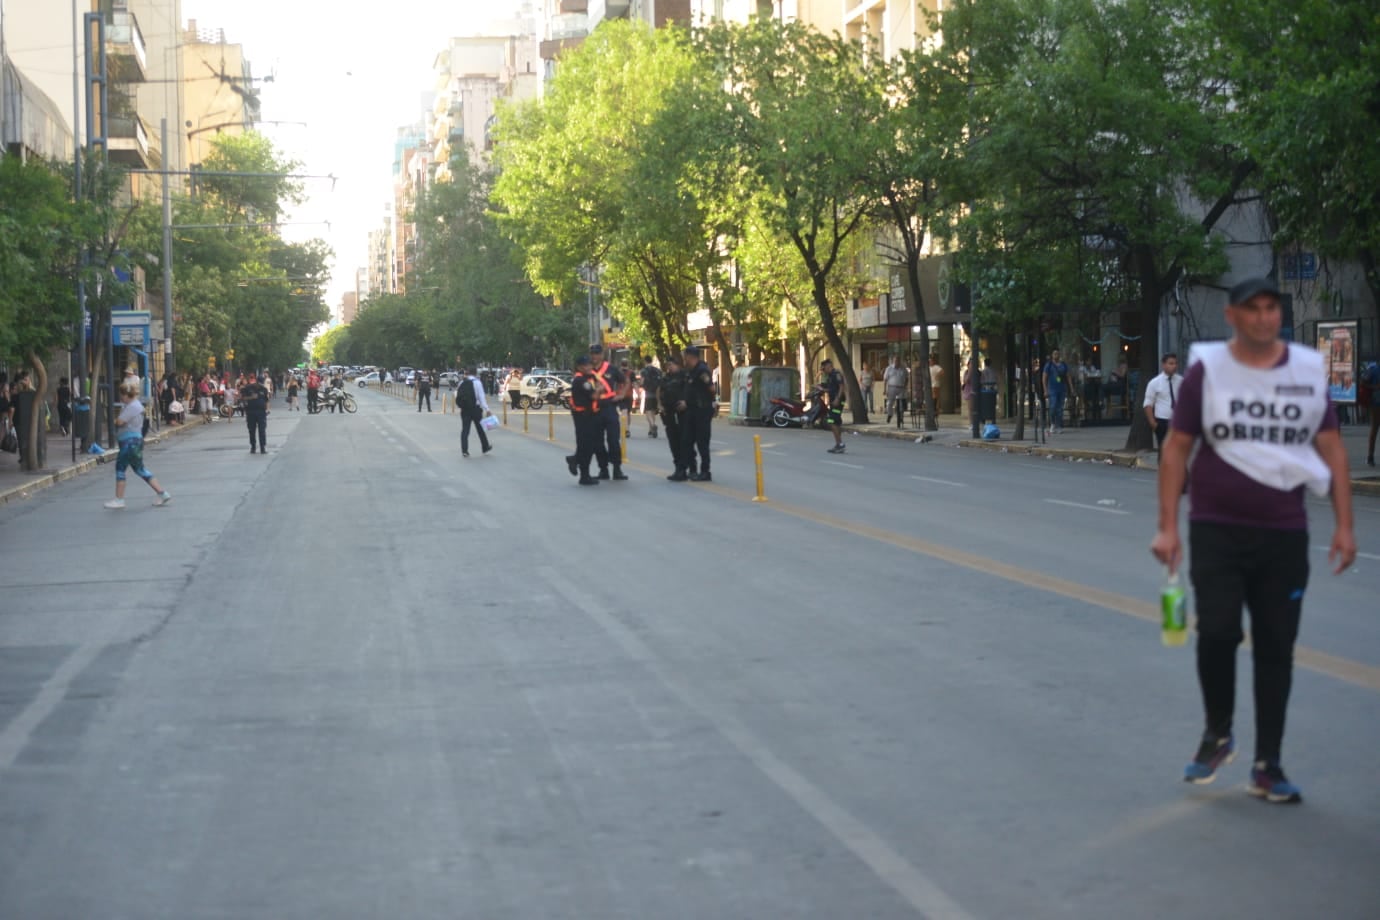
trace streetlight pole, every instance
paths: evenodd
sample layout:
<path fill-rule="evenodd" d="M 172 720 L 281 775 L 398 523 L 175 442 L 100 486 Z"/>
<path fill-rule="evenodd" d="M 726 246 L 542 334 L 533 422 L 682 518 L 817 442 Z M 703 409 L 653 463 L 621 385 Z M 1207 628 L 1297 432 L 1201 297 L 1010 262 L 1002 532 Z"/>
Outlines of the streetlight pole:
<path fill-rule="evenodd" d="M 173 324 L 172 301 L 172 231 L 170 185 L 170 174 L 165 170 L 161 177 L 162 215 L 162 277 L 163 299 L 165 373 L 173 369 Z M 167 117 L 161 119 L 160 133 L 162 149 L 167 150 L 168 128 Z"/>

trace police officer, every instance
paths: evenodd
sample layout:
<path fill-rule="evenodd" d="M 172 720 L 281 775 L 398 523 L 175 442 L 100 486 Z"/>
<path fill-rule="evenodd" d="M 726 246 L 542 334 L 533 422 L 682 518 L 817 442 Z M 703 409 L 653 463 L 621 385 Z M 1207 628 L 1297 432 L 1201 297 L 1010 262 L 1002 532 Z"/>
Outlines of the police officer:
<path fill-rule="evenodd" d="M 590 476 L 590 462 L 595 453 L 595 445 L 602 436 L 599 419 L 598 384 L 591 370 L 591 358 L 582 354 L 576 358 L 571 393 L 570 404 L 576 439 L 576 454 L 565 457 L 570 474 L 579 476 L 579 485 L 599 485 L 599 480 Z"/>
<path fill-rule="evenodd" d="M 684 461 L 689 470 L 688 479 L 692 481 L 711 481 L 709 444 L 716 392 L 711 369 L 700 357 L 700 348 L 690 345 L 684 351 L 684 371 L 686 379 L 684 397 L 678 405 L 683 407 L 681 439 Z M 694 473 L 696 450 L 699 456 L 699 471 Z"/>
<path fill-rule="evenodd" d="M 657 393 L 660 415 L 674 464 L 674 472 L 666 478 L 672 481 L 688 481 L 688 469 L 682 442 L 682 422 L 684 407 L 686 378 L 679 358 L 673 355 L 664 362 L 665 367 Z"/>
<path fill-rule="evenodd" d="M 266 419 L 268 412 L 269 392 L 262 382 L 262 377 L 256 377 L 239 389 L 239 397 L 244 406 L 252 454 L 256 453 L 256 431 L 257 433 L 257 452 L 266 454 Z"/>
<path fill-rule="evenodd" d="M 591 367 L 596 389 L 598 408 L 599 437 L 594 456 L 600 466 L 599 479 L 606 480 L 610 478 L 609 463 L 613 466 L 612 480 L 625 480 L 629 478 L 622 471 L 620 400 L 626 398 L 630 384 L 618 369 L 614 367 L 605 359 L 603 344 L 595 343 L 589 347 Z"/>

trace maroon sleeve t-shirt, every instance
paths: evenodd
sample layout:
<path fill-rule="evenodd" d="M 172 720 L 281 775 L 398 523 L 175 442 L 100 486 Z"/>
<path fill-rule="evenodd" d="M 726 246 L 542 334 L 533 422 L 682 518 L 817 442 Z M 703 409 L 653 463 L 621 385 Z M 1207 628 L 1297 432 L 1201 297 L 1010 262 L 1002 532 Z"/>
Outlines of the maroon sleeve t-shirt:
<path fill-rule="evenodd" d="M 1204 366 L 1198 361 L 1188 369 L 1178 393 L 1171 423 L 1171 428 L 1199 439 L 1199 448 L 1189 467 L 1190 520 L 1282 530 L 1306 530 L 1305 487 L 1300 486 L 1290 491 L 1282 491 L 1258 482 L 1241 472 L 1221 458 L 1203 436 L 1202 411 Z M 1330 398 L 1319 431 L 1338 430 L 1340 421 Z M 1287 348 L 1277 366 L 1283 366 L 1289 359 Z"/>

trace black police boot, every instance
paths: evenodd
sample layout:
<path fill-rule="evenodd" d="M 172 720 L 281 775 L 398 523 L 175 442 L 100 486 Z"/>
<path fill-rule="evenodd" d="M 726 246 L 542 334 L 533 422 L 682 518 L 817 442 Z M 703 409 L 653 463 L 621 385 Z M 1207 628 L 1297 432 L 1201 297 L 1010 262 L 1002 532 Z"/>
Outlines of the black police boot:
<path fill-rule="evenodd" d="M 713 480 L 709 470 L 702 471 L 704 472 L 690 474 L 689 478 L 691 481 L 702 482 L 709 482 Z"/>
<path fill-rule="evenodd" d="M 674 473 L 666 477 L 669 480 L 675 482 L 682 482 L 687 481 L 689 477 L 684 469 L 677 469 Z"/>
<path fill-rule="evenodd" d="M 597 477 L 600 480 L 609 480 L 610 476 L 608 468 L 601 468 Z"/>
<path fill-rule="evenodd" d="M 579 475 L 579 471 L 577 463 L 577 459 L 575 455 L 567 455 L 565 458 L 570 475 L 575 476 Z"/>
<path fill-rule="evenodd" d="M 586 473 L 579 478 L 578 484 L 582 486 L 595 486 L 599 485 L 599 480 L 590 476 Z"/>
<path fill-rule="evenodd" d="M 620 466 L 615 465 L 613 468 L 612 479 L 616 481 L 625 481 L 629 479 L 629 477 L 623 473 Z"/>

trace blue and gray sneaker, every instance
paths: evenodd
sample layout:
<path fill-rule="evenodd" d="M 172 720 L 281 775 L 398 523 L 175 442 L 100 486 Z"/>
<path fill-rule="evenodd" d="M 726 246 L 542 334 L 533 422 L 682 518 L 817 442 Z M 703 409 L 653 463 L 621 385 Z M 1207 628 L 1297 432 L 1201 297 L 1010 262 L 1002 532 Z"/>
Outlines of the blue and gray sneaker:
<path fill-rule="evenodd" d="M 1262 798 L 1271 803 L 1280 804 L 1292 804 L 1302 802 L 1301 790 L 1288 780 L 1278 762 L 1270 761 L 1256 761 L 1253 765 L 1247 790 L 1249 794 Z"/>
<path fill-rule="evenodd" d="M 1215 779 L 1217 768 L 1231 762 L 1236 755 L 1233 736 L 1218 737 L 1205 735 L 1192 762 L 1184 768 L 1184 781 L 1196 784 L 1209 784 Z"/>

